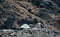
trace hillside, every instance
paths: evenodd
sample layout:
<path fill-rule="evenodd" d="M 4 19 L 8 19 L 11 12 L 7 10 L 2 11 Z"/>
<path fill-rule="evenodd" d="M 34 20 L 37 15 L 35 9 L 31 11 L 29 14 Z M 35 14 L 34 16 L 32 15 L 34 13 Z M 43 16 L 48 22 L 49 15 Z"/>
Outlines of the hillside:
<path fill-rule="evenodd" d="M 59 2 L 56 2 L 53 0 L 54 1 L 50 0 L 45 0 L 47 1 L 43 0 L 34 0 L 36 1 L 32 0 L 0 0 L 0 29 L 4 29 L 17 28 L 21 26 L 21 25 L 25 23 L 29 24 L 35 24 L 39 22 L 41 22 L 43 25 L 51 30 L 55 31 L 56 32 L 60 32 L 60 7 L 58 3 Z M 59 0 L 55 0 L 57 1 Z M 35 25 L 31 25 L 33 26 Z M 37 2 L 37 3 L 36 4 L 36 2 Z"/>

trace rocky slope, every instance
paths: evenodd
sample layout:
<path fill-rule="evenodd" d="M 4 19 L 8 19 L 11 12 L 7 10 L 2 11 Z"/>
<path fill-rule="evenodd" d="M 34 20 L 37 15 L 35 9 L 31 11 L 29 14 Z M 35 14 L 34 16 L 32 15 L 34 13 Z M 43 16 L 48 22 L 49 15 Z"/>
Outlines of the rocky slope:
<path fill-rule="evenodd" d="M 47 28 L 43 27 L 42 29 L 41 24 L 39 28 L 34 27 L 36 28 L 31 28 L 27 29 L 29 28 L 25 29 L 20 29 L 16 30 L 8 29 L 4 29 L 0 30 L 0 37 L 60 37 L 60 33 L 57 33 L 52 31 Z M 37 23 L 36 25 L 38 25 Z"/>
<path fill-rule="evenodd" d="M 13 28 L 17 28 L 21 26 L 21 25 L 25 23 L 29 24 L 35 24 L 39 22 L 42 22 L 40 23 L 45 24 L 43 25 L 47 27 L 47 28 L 56 32 L 60 32 L 60 6 L 56 3 L 58 2 L 56 2 L 53 0 L 54 1 L 50 0 L 45 0 L 47 1 L 43 0 L 34 0 L 36 1 L 32 0 L 0 0 L 0 29 L 6 29 Z M 31 25 L 33 26 L 35 25 Z M 57 1 L 58 0 L 56 0 L 56 1 Z M 37 2 L 37 3 L 36 4 L 36 2 Z"/>

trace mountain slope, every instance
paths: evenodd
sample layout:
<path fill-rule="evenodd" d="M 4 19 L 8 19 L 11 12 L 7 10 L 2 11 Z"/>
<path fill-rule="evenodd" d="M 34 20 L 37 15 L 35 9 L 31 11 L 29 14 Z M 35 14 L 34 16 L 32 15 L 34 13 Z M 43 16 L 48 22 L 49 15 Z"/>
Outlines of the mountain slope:
<path fill-rule="evenodd" d="M 26 23 L 31 24 L 35 24 L 39 22 L 41 22 L 41 23 L 45 25 L 43 26 L 45 26 L 51 30 L 55 31 L 56 32 L 60 32 L 60 8 L 59 7 L 55 2 L 47 0 L 48 1 L 40 0 L 34 0 L 36 1 L 30 0 L 31 1 L 27 0 L 0 0 L 0 27 L 1 29 L 8 28 L 8 29 L 11 28 L 17 28 L 23 24 Z M 36 4 L 36 2 L 37 2 L 37 3 Z M 15 22 L 16 22 L 16 23 L 15 24 Z"/>

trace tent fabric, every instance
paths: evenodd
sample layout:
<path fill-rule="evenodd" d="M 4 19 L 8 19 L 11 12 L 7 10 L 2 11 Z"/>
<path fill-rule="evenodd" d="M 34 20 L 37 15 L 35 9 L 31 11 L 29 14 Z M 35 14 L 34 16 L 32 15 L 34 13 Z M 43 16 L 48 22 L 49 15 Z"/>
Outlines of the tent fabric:
<path fill-rule="evenodd" d="M 24 24 L 19 28 L 30 28 L 30 26 L 26 24 Z"/>

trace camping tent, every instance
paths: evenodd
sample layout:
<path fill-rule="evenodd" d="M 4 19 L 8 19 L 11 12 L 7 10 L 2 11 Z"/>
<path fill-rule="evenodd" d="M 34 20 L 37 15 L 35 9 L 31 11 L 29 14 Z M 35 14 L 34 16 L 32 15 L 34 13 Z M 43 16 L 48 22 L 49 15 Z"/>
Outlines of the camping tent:
<path fill-rule="evenodd" d="M 26 24 L 24 24 L 19 28 L 27 28 L 25 29 L 30 28 L 30 26 Z"/>

